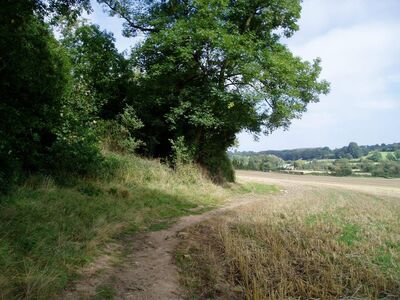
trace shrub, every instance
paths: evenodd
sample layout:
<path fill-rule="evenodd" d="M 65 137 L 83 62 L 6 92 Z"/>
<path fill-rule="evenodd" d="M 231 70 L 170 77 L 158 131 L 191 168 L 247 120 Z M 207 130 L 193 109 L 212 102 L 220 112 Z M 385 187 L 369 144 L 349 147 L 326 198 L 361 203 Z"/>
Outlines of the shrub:
<path fill-rule="evenodd" d="M 94 98 L 83 83 L 75 82 L 64 99 L 64 105 L 60 115 L 62 119 L 62 125 L 55 131 L 56 135 L 56 139 L 51 148 L 51 163 L 49 163 L 49 171 L 55 170 L 77 174 L 84 175 L 95 173 L 100 166 L 102 159 L 99 148 L 99 140 L 96 133 L 94 115 L 96 111 L 95 99 Z"/>
<path fill-rule="evenodd" d="M 383 160 L 383 158 L 382 154 L 378 151 L 374 151 L 368 158 L 370 160 L 375 161 L 373 162 L 378 162 Z"/>
<path fill-rule="evenodd" d="M 172 161 L 175 167 L 180 167 L 178 166 L 182 165 L 194 162 L 193 161 L 193 153 L 194 153 L 193 149 L 188 147 L 186 144 L 183 136 L 179 136 L 176 140 L 170 140 L 172 151 Z"/>
<path fill-rule="evenodd" d="M 336 160 L 331 168 L 331 170 L 335 176 L 348 176 L 352 175 L 352 168 L 347 159 L 338 159 L 340 160 Z"/>
<path fill-rule="evenodd" d="M 384 161 L 375 166 L 375 167 L 372 171 L 372 176 L 381 177 L 400 177 L 400 163 L 395 162 L 391 161 Z"/>
<path fill-rule="evenodd" d="M 205 166 L 209 173 L 211 178 L 214 182 L 221 183 L 225 181 L 231 182 L 235 182 L 235 173 L 233 168 L 232 163 L 228 156 L 226 152 L 223 152 L 219 154 L 211 155 L 206 158 L 202 164 Z"/>
<path fill-rule="evenodd" d="M 52 147 L 52 159 L 51 166 L 56 171 L 62 171 L 70 173 L 82 175 L 95 174 L 100 167 L 103 159 L 99 150 L 97 138 L 90 129 L 86 132 L 69 132 L 68 137 L 60 136 Z"/>
<path fill-rule="evenodd" d="M 374 163 L 371 163 L 371 162 L 367 160 L 363 160 L 360 164 L 360 169 L 364 172 L 372 172 L 372 171 L 374 168 Z"/>
<path fill-rule="evenodd" d="M 388 153 L 386 157 L 387 160 L 392 161 L 396 161 L 397 160 L 396 156 L 392 153 Z"/>
<path fill-rule="evenodd" d="M 100 121 L 97 128 L 97 132 L 101 139 L 103 147 L 104 148 L 109 151 L 113 151 L 121 153 L 133 153 L 144 143 L 133 136 L 137 130 L 143 127 L 142 122 L 138 118 L 134 110 L 131 106 L 127 106 L 122 113 L 118 116 L 116 120 L 104 120 Z"/>

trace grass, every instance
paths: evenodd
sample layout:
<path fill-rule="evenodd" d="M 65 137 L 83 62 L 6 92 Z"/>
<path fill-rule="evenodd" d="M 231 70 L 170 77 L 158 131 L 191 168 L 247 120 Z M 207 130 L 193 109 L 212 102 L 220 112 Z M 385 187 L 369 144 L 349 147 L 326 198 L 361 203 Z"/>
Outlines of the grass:
<path fill-rule="evenodd" d="M 100 285 L 100 286 L 96 288 L 96 291 L 95 300 L 107 300 L 114 299 L 115 295 L 115 291 L 113 287 L 109 285 Z"/>
<path fill-rule="evenodd" d="M 247 182 L 249 183 L 245 183 L 235 186 L 234 188 L 238 194 L 254 194 L 261 195 L 266 194 L 279 192 L 279 188 L 277 186 L 258 183 L 252 182 Z"/>
<path fill-rule="evenodd" d="M 400 202 L 398 198 L 380 197 L 354 192 L 325 188 L 303 187 L 293 192 L 271 199 L 212 220 L 189 229 L 190 235 L 178 248 L 176 256 L 182 273 L 182 281 L 189 288 L 191 299 L 374 299 L 378 298 L 393 299 L 400 299 Z"/>
<path fill-rule="evenodd" d="M 166 227 L 177 217 L 194 213 L 198 207 L 203 211 L 213 208 L 229 195 L 229 191 L 213 184 L 205 178 L 195 166 L 183 166 L 175 171 L 153 160 L 147 160 L 132 156 L 108 154 L 107 158 L 115 168 L 105 178 L 56 178 L 35 176 L 28 179 L 17 191 L 0 199 L 0 299 L 53 299 L 58 297 L 60 292 L 82 267 L 89 264 L 101 251 L 103 245 L 126 234 L 133 234 L 139 231 L 152 230 L 159 230 Z M 105 287 L 98 291 L 99 300 L 112 297 L 112 291 Z"/>

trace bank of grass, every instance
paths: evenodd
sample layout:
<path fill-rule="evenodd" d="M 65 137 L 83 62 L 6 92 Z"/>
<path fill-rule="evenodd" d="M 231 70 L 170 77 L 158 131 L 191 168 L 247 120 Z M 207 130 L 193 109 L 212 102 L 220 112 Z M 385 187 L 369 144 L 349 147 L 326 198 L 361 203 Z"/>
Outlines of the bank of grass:
<path fill-rule="evenodd" d="M 34 176 L 30 178 L 14 192 L 0 199 L 0 299 L 55 299 L 78 269 L 92 261 L 106 243 L 126 233 L 132 234 L 138 231 L 159 229 L 166 226 L 177 217 L 210 209 L 221 203 L 231 192 L 213 184 L 203 176 L 200 170 L 193 166 L 182 166 L 175 171 L 155 161 L 129 156 L 108 154 L 106 168 L 97 178 L 76 178 L 65 176 L 56 177 Z"/>
<path fill-rule="evenodd" d="M 189 238 L 181 243 L 177 251 L 177 261 L 182 271 L 182 281 L 188 288 L 192 299 L 400 299 L 400 203 L 399 198 L 379 197 L 355 192 L 316 188 L 303 188 L 263 203 L 244 208 L 235 213 L 231 213 L 191 228 Z"/>

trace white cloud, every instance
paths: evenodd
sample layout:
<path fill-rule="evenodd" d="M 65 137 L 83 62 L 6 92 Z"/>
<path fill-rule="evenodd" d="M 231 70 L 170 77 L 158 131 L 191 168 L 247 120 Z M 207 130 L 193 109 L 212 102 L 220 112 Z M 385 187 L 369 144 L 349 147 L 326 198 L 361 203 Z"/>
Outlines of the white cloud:
<path fill-rule="evenodd" d="M 354 140 L 363 143 L 395 142 L 399 139 L 397 127 L 400 128 L 400 91 L 399 86 L 400 74 L 400 20 L 395 15 L 400 9 L 400 1 L 345 0 L 331 1 L 310 0 L 304 2 L 304 19 L 300 22 L 301 30 L 293 40 L 285 41 L 294 53 L 308 60 L 318 57 L 322 58 L 322 77 L 331 82 L 331 93 L 327 96 L 321 97 L 321 103 L 311 105 L 303 119 L 294 121 L 289 132 L 279 131 L 266 138 L 262 138 L 259 144 L 254 143 L 240 135 L 239 139 L 242 149 L 255 149 L 262 150 L 274 148 L 289 148 L 311 146 L 340 146 Z"/>
<path fill-rule="evenodd" d="M 331 93 L 327 96 L 323 96 L 320 103 L 311 105 L 302 120 L 295 120 L 289 131 L 285 132 L 281 130 L 268 137 L 261 138 L 259 143 L 255 143 L 250 135 L 240 134 L 239 139 L 242 149 L 262 150 L 276 148 L 288 148 L 312 146 L 340 146 L 352 141 L 363 143 L 375 143 L 399 141 L 398 128 L 400 128 L 400 31 L 400 0 L 304 0 L 302 18 L 299 23 L 300 31 L 291 39 L 285 41 L 295 54 L 309 60 L 322 57 L 322 77 L 331 82 Z M 112 18 L 103 13 L 100 5 L 93 1 L 95 12 L 88 18 L 115 34 L 117 47 L 121 50 L 128 49 L 137 41 L 121 37 L 122 19 Z"/>

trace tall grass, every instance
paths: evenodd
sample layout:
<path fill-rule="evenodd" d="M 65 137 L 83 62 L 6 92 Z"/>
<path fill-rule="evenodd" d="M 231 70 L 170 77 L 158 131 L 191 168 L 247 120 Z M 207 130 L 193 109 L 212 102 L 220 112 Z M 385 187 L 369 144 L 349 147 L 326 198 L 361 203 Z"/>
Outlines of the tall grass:
<path fill-rule="evenodd" d="M 199 169 L 192 165 L 184 166 L 174 171 L 154 160 L 147 160 L 135 156 L 108 154 L 104 170 L 96 178 L 73 178 L 66 176 L 51 177 L 45 176 L 34 176 L 29 179 L 13 193 L 0 199 L 0 299 L 54 299 L 81 267 L 89 263 L 100 252 L 103 245 L 113 239 L 117 239 L 123 233 L 131 233 L 151 227 L 158 223 L 191 213 L 197 207 L 211 208 L 221 202 L 228 193 L 222 188 L 214 185 L 204 177 Z"/>
<path fill-rule="evenodd" d="M 347 191 L 310 189 L 309 190 L 267 201 L 261 205 L 256 205 L 196 227 L 191 230 L 192 238 L 179 247 L 177 258 L 183 269 L 184 281 L 196 298 L 203 299 L 215 298 L 262 299 L 362 299 L 384 298 L 395 299 L 400 298 L 400 203 L 398 198 L 379 197 Z"/>

